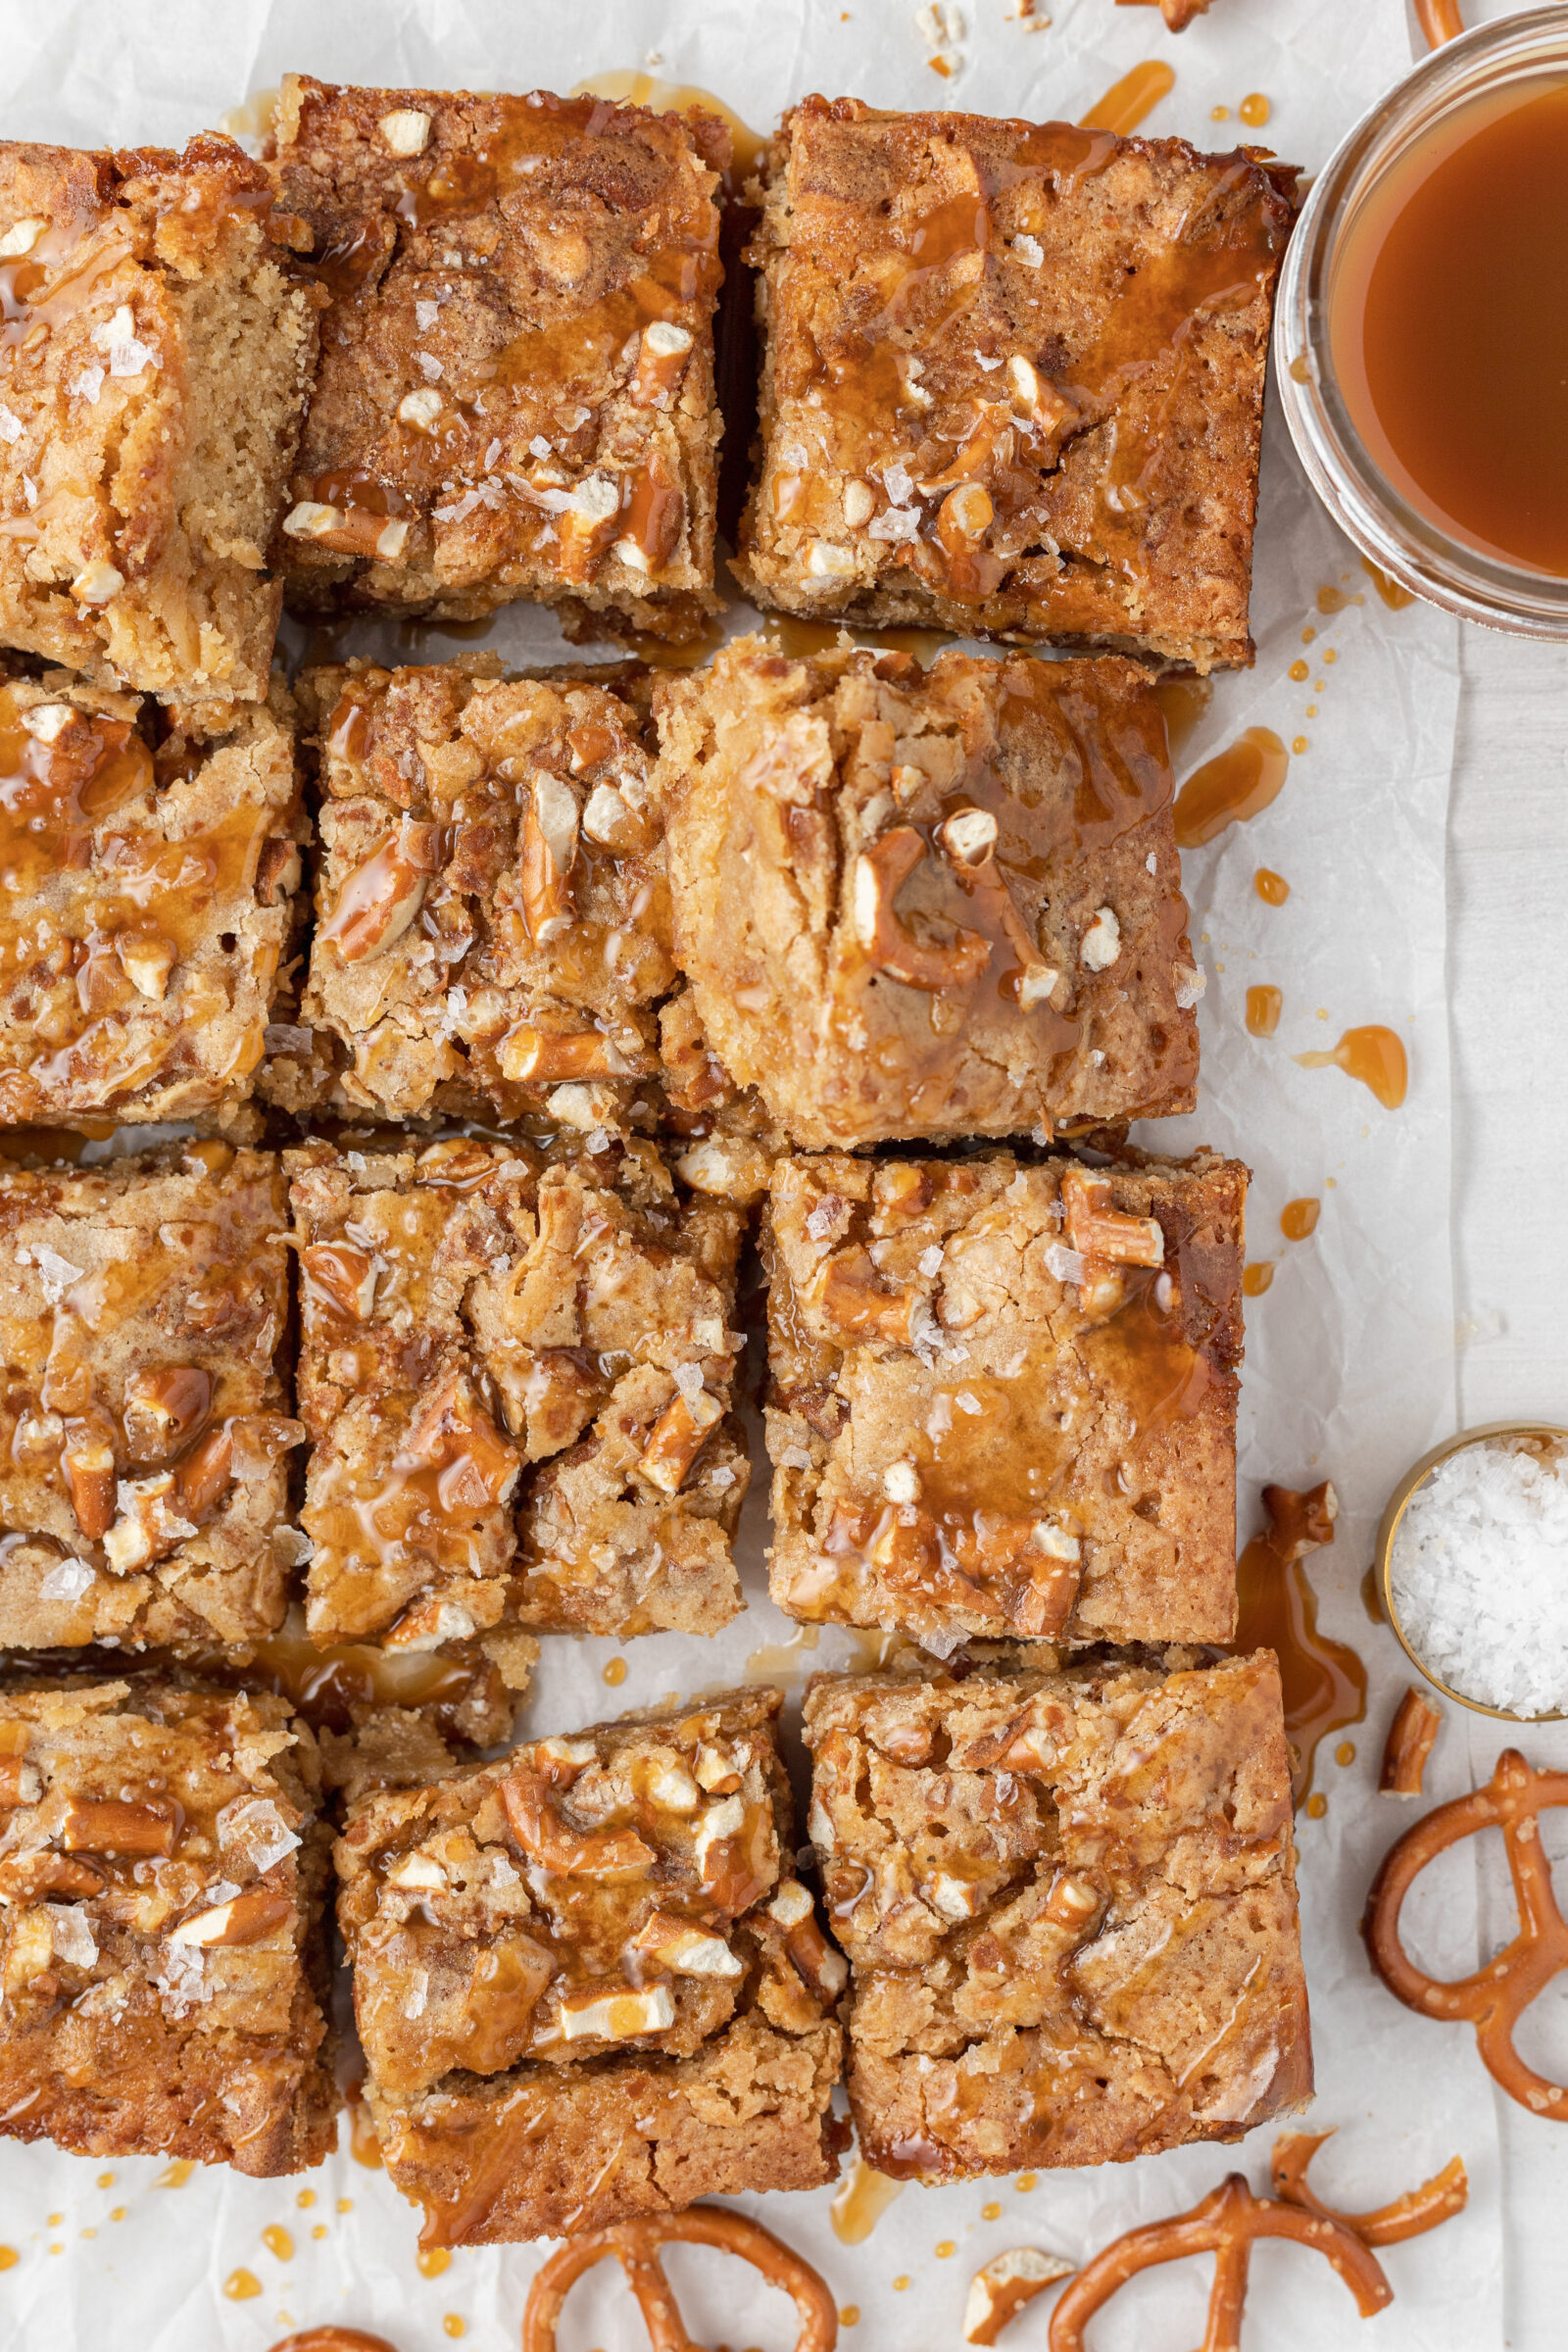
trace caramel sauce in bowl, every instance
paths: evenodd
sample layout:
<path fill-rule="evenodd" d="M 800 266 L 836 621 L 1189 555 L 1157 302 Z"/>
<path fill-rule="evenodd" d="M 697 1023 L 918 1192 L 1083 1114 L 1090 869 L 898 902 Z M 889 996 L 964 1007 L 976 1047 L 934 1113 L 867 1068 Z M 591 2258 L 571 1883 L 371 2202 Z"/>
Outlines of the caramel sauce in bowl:
<path fill-rule="evenodd" d="M 1420 64 L 1349 134 L 1313 185 L 1286 257 L 1275 318 L 1275 355 L 1285 417 L 1312 484 L 1383 580 L 1468 618 L 1515 634 L 1568 638 L 1568 5 L 1509 16 L 1451 40 Z"/>

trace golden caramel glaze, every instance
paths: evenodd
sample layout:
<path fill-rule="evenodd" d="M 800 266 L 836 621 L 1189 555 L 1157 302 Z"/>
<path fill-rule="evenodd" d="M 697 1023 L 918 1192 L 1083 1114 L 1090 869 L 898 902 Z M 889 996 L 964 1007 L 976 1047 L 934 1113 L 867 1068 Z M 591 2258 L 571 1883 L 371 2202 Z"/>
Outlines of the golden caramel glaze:
<path fill-rule="evenodd" d="M 827 2104 L 839 2070 L 839 2032 L 830 2017 L 848 1971 L 820 1935 L 810 1898 L 794 1876 L 790 1789 L 772 1736 L 781 1694 L 757 1689 L 532 1743 L 427 1788 L 373 1794 L 353 1806 L 337 1851 L 339 1918 L 354 1975 L 356 2017 L 370 2069 L 368 2093 L 393 2181 L 427 2207 L 426 2243 L 498 2242 L 601 2226 L 717 2191 L 811 2184 L 831 2177 L 835 2138 Z"/>
<path fill-rule="evenodd" d="M 394 1116 L 540 1116 L 584 1129 L 648 1121 L 661 1065 L 661 1013 L 676 992 L 661 812 L 652 792 L 644 712 L 610 681 L 500 679 L 492 660 L 390 670 L 362 662 L 307 672 L 299 684 L 320 781 L 317 923 L 294 1052 L 269 1068 L 268 1091 L 296 1110 L 321 1103 Z M 674 1054 L 665 1081 L 681 1100 L 711 1064 L 697 1044 Z M 710 1109 L 726 1090 L 718 1073 L 703 1095 Z"/>
<path fill-rule="evenodd" d="M 809 98 L 789 112 L 764 163 L 762 221 L 753 246 L 764 345 L 760 466 L 743 527 L 738 575 L 760 605 L 864 625 L 930 625 L 1031 642 L 1135 649 L 1206 669 L 1250 661 L 1248 610 L 1262 395 L 1273 291 L 1294 211 L 1295 172 L 1246 151 L 1203 157 L 1183 142 L 1119 138 L 1112 130 L 942 114 L 882 114 L 856 100 Z"/>
<path fill-rule="evenodd" d="M 1235 1431 L 1245 1169 L 1209 1154 L 1099 1174 L 1128 1230 L 1119 1247 L 1158 1262 L 1085 1253 L 1088 1231 L 1071 1195 L 1087 1171 L 1057 1158 L 1031 1167 L 991 1152 L 949 1162 L 799 1155 L 776 1168 L 762 1242 L 770 1273 L 767 1444 L 774 1466 L 771 1596 L 797 1619 L 902 1628 L 950 1647 L 966 1636 L 1084 1642 L 1228 1642 L 1235 1629 Z"/>
<path fill-rule="evenodd" d="M 946 652 L 925 671 L 906 653 L 836 650 L 793 660 L 753 637 L 726 647 L 707 673 L 660 679 L 656 688 L 676 953 L 712 1053 L 798 1142 L 809 1146 L 988 1134 L 1178 1112 L 1193 1106 L 1199 1054 L 1194 1005 L 1203 984 L 1193 960 L 1171 822 L 1172 782 L 1162 714 L 1143 673 L 1129 662 L 987 661 Z"/>
<path fill-rule="evenodd" d="M 0 2132 L 96 2157 L 166 2154 L 270 2178 L 319 2164 L 336 2134 L 331 2033 L 323 2014 L 326 1969 L 319 1915 L 329 1870 L 315 1742 L 279 1698 L 202 1691 L 140 1681 L 52 1688 L 41 1681 L 0 1691 L 0 1743 L 21 1778 L 0 1820 Z"/>
<path fill-rule="evenodd" d="M 339 88 L 289 75 L 275 116 L 275 174 L 282 204 L 307 225 L 306 272 L 326 295 L 321 361 L 277 550 L 294 603 L 395 608 L 462 619 L 523 598 L 555 603 L 588 635 L 634 628 L 679 639 L 699 632 L 712 597 L 716 439 L 711 318 L 719 280 L 717 184 L 729 134 L 713 117 L 686 119 L 595 99 Z"/>
<path fill-rule="evenodd" d="M 473 1643 L 519 1689 L 537 1649 L 518 1625 L 630 1635 L 660 1628 L 715 1631 L 741 1604 L 729 1544 L 748 1478 L 745 1450 L 727 1414 L 738 1336 L 730 1331 L 741 1222 L 735 1209 L 678 1192 L 656 1147 L 647 1143 L 560 1154 L 465 1138 L 363 1154 L 315 1142 L 287 1154 L 301 1271 L 300 1409 L 313 1441 L 302 1523 L 312 1545 L 305 1621 L 312 1642 L 471 1659 Z M 673 1458 L 662 1431 L 678 1399 L 704 1421 L 700 1441 Z"/>
<path fill-rule="evenodd" d="M 107 1640 L 125 1647 L 243 1642 L 270 1634 L 283 1619 L 288 1569 L 300 1545 L 288 1520 L 288 1454 L 304 1438 L 276 1367 L 288 1303 L 283 1182 L 276 1157 L 209 1140 L 80 1170 L 0 1170 L 0 1335 L 9 1373 L 0 1410 L 0 1642 L 9 1647 L 75 1647 Z"/>
<path fill-rule="evenodd" d="M 146 707 L 54 672 L 39 680 L 15 674 L 0 687 L 0 1117 L 8 1124 L 133 1123 L 190 1118 L 244 1132 L 256 1122 L 246 1106 L 262 1065 L 300 911 L 301 847 L 309 832 L 297 785 L 289 699 L 276 689 L 270 707 L 208 706 L 176 711 L 159 741 Z"/>
<path fill-rule="evenodd" d="M 1129 2158 L 1197 2140 L 1229 2139 L 1310 2095 L 1311 2062 L 1296 1897 L 1288 1767 L 1274 1660 L 1264 1654 L 1168 1673 L 1114 1662 L 1058 1673 L 980 1670 L 964 1678 L 817 1677 L 807 1690 L 806 1738 L 814 1761 L 809 1835 L 822 1866 L 829 1926 L 852 1962 L 850 2097 L 864 2159 L 884 2176 L 932 2181 Z"/>
<path fill-rule="evenodd" d="M 205 132 L 180 155 L 153 148 L 104 155 L 6 142 L 0 148 L 0 640 L 66 665 L 106 686 L 125 686 L 188 704 L 266 699 L 282 585 L 266 574 L 266 551 L 280 513 L 318 346 L 313 298 L 286 273 L 269 175 L 227 139 Z"/>

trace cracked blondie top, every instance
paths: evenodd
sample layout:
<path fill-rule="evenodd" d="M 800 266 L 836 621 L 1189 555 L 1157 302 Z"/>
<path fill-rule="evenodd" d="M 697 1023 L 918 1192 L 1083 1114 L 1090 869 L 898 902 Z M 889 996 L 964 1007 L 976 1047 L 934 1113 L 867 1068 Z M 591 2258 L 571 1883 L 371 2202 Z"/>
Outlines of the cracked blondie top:
<path fill-rule="evenodd" d="M 924 672 L 906 654 L 843 649 L 793 661 L 753 638 L 724 647 L 710 670 L 661 680 L 657 692 L 676 951 L 710 1049 L 799 1144 L 849 1146 L 898 1137 L 994 1135 L 1191 1109 L 1199 1055 L 1194 1003 L 1202 986 L 1187 938 L 1164 721 L 1145 675 L 1128 662 L 991 661 L 946 652 Z"/>
<path fill-rule="evenodd" d="M 150 707 L 54 672 L 0 680 L 0 1123 L 107 1126 L 182 1119 L 247 1132 L 258 1123 L 247 1109 L 300 914 L 301 844 L 309 832 L 297 786 L 288 700 L 277 690 L 271 706 L 176 709 L 155 727 Z"/>
<path fill-rule="evenodd" d="M 714 192 L 729 147 L 723 125 L 591 99 L 342 88 L 289 75 L 274 117 L 279 203 L 309 226 L 308 271 L 330 299 L 321 323 L 321 360 L 279 543 L 291 600 L 307 606 L 389 607 L 471 618 L 523 597 L 560 606 L 569 625 L 594 636 L 635 628 L 677 639 L 695 634 L 713 608 L 715 452 L 721 424 L 714 403 L 712 312 L 720 275 Z"/>
<path fill-rule="evenodd" d="M 760 605 L 865 625 L 922 624 L 1041 643 L 1124 647 L 1206 669 L 1250 662 L 1249 591 L 1266 354 L 1274 288 L 1294 212 L 1295 171 L 1247 150 L 1204 157 L 1180 140 L 1122 139 L 1107 131 L 955 114 L 881 114 L 857 100 L 809 98 L 789 113 L 764 162 L 764 213 L 753 248 L 765 347 L 760 395 L 761 461 L 743 529 L 738 577 Z"/>
<path fill-rule="evenodd" d="M 0 1643 L 9 1648 L 236 1644 L 262 1637 L 280 1624 L 299 1540 L 288 1521 L 287 1454 L 304 1438 L 276 1366 L 288 1311 L 284 1186 L 276 1157 L 209 1139 L 87 1168 L 33 1172 L 0 1165 L 0 1341 L 8 1373 L 0 1407 Z"/>
<path fill-rule="evenodd" d="M 331 2150 L 337 2106 L 320 1914 L 330 1868 L 314 1741 L 273 1695 L 199 1691 L 137 1681 L 0 1690 L 0 2132 L 96 2157 L 170 2154 L 268 2178 L 312 2168 Z"/>
<path fill-rule="evenodd" d="M 807 1691 L 806 1737 L 814 1758 L 809 1832 L 823 1869 L 829 1919 L 852 1963 L 849 2091 L 862 2156 L 880 2173 L 933 2182 L 1015 2170 L 1118 2161 L 1199 2140 L 1229 2140 L 1311 2095 L 1312 2076 L 1306 1992 L 1299 1952 L 1289 1771 L 1277 1662 L 1266 1652 L 1168 1674 L 1112 1661 L 1064 1673 L 977 1673 L 964 1681 L 816 1678 Z"/>
<path fill-rule="evenodd" d="M 834 2177 L 841 2137 L 829 2108 L 842 2055 L 833 2010 L 849 1972 L 821 1936 L 810 1897 L 794 1875 L 791 1794 L 773 1734 L 782 1693 L 760 1688 L 710 1698 L 688 1713 L 642 1714 L 531 1745 L 425 1788 L 374 1795 L 354 1806 L 336 1849 L 340 1924 L 353 1973 L 356 2018 L 369 2068 L 368 2094 L 392 2180 L 426 2207 L 426 2243 L 500 2242 L 593 2229 L 713 2194 L 813 2186 Z"/>
<path fill-rule="evenodd" d="M 1229 1642 L 1236 1624 L 1235 1449 L 1246 1168 L 1211 1154 L 1096 1171 L 1060 1157 L 1033 1165 L 991 1152 L 950 1161 L 799 1155 L 775 1168 L 762 1244 L 770 1273 L 768 1447 L 774 1466 L 771 1596 L 796 1619 L 904 1628 L 944 1656 L 973 1636 L 1069 1642 Z"/>
<path fill-rule="evenodd" d="M 187 702 L 266 699 L 282 589 L 267 568 L 267 551 L 280 514 L 318 347 L 313 296 L 288 275 L 268 174 L 227 139 L 204 132 L 179 155 L 154 147 L 112 154 L 0 142 L 0 641 L 72 667 L 97 682 Z"/>
<path fill-rule="evenodd" d="M 741 1220 L 734 1208 L 679 1193 L 654 1144 L 633 1142 L 565 1156 L 465 1137 L 400 1150 L 341 1150 L 317 1142 L 286 1154 L 302 1275 L 299 1408 L 313 1441 L 302 1523 L 311 1545 L 305 1619 L 318 1644 L 370 1641 L 393 1652 L 483 1653 L 513 1689 L 521 1688 L 537 1647 L 518 1626 L 627 1636 L 659 1629 L 715 1632 L 741 1605 L 730 1542 L 750 1471 L 729 1404 L 737 1334 L 730 1329 Z"/>

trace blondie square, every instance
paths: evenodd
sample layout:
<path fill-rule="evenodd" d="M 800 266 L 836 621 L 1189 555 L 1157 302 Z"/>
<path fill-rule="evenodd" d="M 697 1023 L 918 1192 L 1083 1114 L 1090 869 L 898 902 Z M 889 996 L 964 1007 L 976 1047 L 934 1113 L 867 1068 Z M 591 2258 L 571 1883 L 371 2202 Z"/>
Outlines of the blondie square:
<path fill-rule="evenodd" d="M 291 714 L 281 688 L 269 706 L 206 705 L 167 712 L 56 672 L 0 679 L 0 1123 L 96 1127 L 187 1119 L 243 1133 L 258 1124 L 249 1104 L 302 909 L 300 845 L 309 833 L 295 774 Z"/>
<path fill-rule="evenodd" d="M 483 1653 L 519 1689 L 537 1646 L 518 1626 L 625 1636 L 663 1628 L 712 1633 L 741 1605 L 730 1541 L 748 1480 L 748 1459 L 728 1411 L 737 1335 L 730 1330 L 741 1217 L 732 1207 L 680 1194 L 651 1142 L 564 1156 L 466 1138 L 361 1152 L 315 1142 L 287 1154 L 302 1276 L 299 1407 L 312 1439 L 303 1525 L 313 1548 L 307 1579 L 307 1629 L 318 1644 L 370 1641 L 394 1652 Z"/>
<path fill-rule="evenodd" d="M 729 150 L 722 125 L 593 99 L 343 88 L 290 75 L 274 118 L 279 201 L 313 232 L 308 268 L 330 299 L 321 326 L 322 355 L 280 543 L 292 601 L 311 607 L 385 607 L 468 618 L 525 597 L 563 607 L 569 624 L 593 636 L 633 628 L 678 638 L 694 634 L 712 608 L 716 415 L 711 319 L 718 279 L 716 183 Z"/>
<path fill-rule="evenodd" d="M 808 99 L 789 113 L 764 164 L 764 214 L 753 248 L 765 347 L 760 398 L 760 466 L 743 531 L 738 575 L 760 605 L 851 623 L 930 625 L 1031 642 L 1128 648 L 1205 670 L 1250 662 L 1249 592 L 1266 354 L 1274 288 L 1294 212 L 1295 171 L 1247 150 L 1204 157 L 1180 140 L 1122 139 L 1107 131 L 950 114 L 888 114 L 852 100 Z"/>
<path fill-rule="evenodd" d="M 797 1619 L 904 1628 L 944 1656 L 971 1637 L 1043 1639 L 1054 1642 L 1229 1642 L 1236 1624 L 1235 1454 L 1246 1168 L 1213 1155 L 1094 1170 L 1061 1158 L 1026 1165 L 1005 1152 L 941 1161 L 797 1156 L 775 1169 L 763 1244 L 770 1270 L 768 1446 L 774 1468 L 771 1595 Z"/>
<path fill-rule="evenodd" d="M 498 2243 L 594 2229 L 717 2194 L 815 2186 L 834 2176 L 842 2137 L 829 2106 L 842 2062 L 834 2006 L 849 1972 L 821 1936 L 810 1897 L 794 1875 L 790 1787 L 773 1740 L 781 1692 L 759 1688 L 710 1698 L 690 1713 L 630 1716 L 569 1738 L 547 1739 L 423 1788 L 374 1794 L 354 1806 L 336 1851 L 340 1924 L 353 1973 L 356 2016 L 368 2066 L 368 2094 L 392 2180 L 425 2207 L 427 2244 Z"/>
<path fill-rule="evenodd" d="M 285 1195 L 277 1158 L 211 1139 L 83 1169 L 0 1169 L 0 1337 L 8 1375 L 0 1405 L 0 1643 L 9 1648 L 236 1644 L 264 1637 L 283 1620 L 288 1573 L 301 1548 L 288 1515 L 287 1454 L 303 1438 L 276 1366 L 288 1313 Z"/>
<path fill-rule="evenodd" d="M 1187 938 L 1163 718 L 1144 673 L 1124 660 L 1048 663 L 944 654 L 924 672 L 906 654 L 842 650 L 792 661 L 752 638 L 725 647 L 710 670 L 661 681 L 658 696 L 676 949 L 707 1039 L 735 1082 L 751 1087 L 799 1144 L 850 1146 L 891 1138 L 995 1135 L 1181 1111 L 1193 1107 L 1199 1049 L 1193 1005 L 1202 985 Z"/>
<path fill-rule="evenodd" d="M 584 1128 L 625 1120 L 660 1069 L 660 1006 L 675 990 L 662 827 L 651 791 L 645 712 L 612 684 L 500 678 L 492 662 L 387 669 L 358 662 L 305 673 L 300 702 L 318 748 L 319 788 L 318 915 L 299 1022 L 310 1032 L 309 1054 L 270 1073 L 270 1090 L 404 1118 L 433 1115 L 551 1116 Z"/>
<path fill-rule="evenodd" d="M 1113 1661 L 1061 1673 L 979 1673 L 966 1679 L 817 1678 L 808 1690 L 805 1737 L 814 1755 L 810 1835 L 823 1870 L 827 1913 L 852 1964 L 849 2092 L 863 2159 L 883 2174 L 932 2182 L 1015 2170 L 1118 2161 L 1199 2140 L 1229 2140 L 1310 2096 L 1313 2076 L 1295 1887 L 1290 1777 L 1277 1660 L 1262 1651 L 1208 1667 L 1165 1674 Z"/>
<path fill-rule="evenodd" d="M 0 1690 L 0 2132 L 96 2157 L 170 2154 L 267 2178 L 312 2168 L 331 2151 L 336 2107 L 321 1910 L 329 1871 L 327 1831 L 318 1818 L 319 1783 L 313 1738 L 277 1696 L 181 1689 L 136 1681 Z"/>
<path fill-rule="evenodd" d="M 6 323 L 0 361 L 0 641 L 72 667 L 98 683 L 189 702 L 266 699 L 282 590 L 266 558 L 282 508 L 318 345 L 313 294 L 289 275 L 268 174 L 225 138 L 203 133 L 179 155 L 157 149 L 92 153 L 0 142 L 0 288 Z"/>

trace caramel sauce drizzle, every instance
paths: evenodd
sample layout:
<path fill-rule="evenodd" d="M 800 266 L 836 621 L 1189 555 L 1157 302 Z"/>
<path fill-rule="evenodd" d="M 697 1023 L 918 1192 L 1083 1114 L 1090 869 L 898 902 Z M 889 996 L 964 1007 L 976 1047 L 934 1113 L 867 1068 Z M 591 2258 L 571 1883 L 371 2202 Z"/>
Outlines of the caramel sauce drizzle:
<path fill-rule="evenodd" d="M 1269 1525 L 1245 1547 L 1238 1565 L 1238 1624 L 1234 1646 L 1240 1652 L 1269 1647 L 1279 1659 L 1286 1730 L 1292 1760 L 1293 1799 L 1298 1806 L 1310 1788 L 1317 1745 L 1334 1731 L 1365 1718 L 1367 1679 L 1364 1663 L 1351 1648 L 1317 1632 L 1317 1602 L 1302 1564 L 1307 1553 L 1334 1541 L 1332 1488 L 1326 1483 L 1305 1493 L 1270 1485 L 1262 1493 Z"/>
<path fill-rule="evenodd" d="M 1103 93 L 1079 121 L 1084 127 L 1105 129 L 1122 136 L 1131 135 L 1175 85 L 1175 71 L 1164 61 L 1147 60 L 1137 65 Z"/>
<path fill-rule="evenodd" d="M 1183 850 L 1206 845 L 1232 824 L 1251 819 L 1272 804 L 1284 786 L 1291 759 L 1280 737 L 1268 728 L 1253 726 L 1188 776 L 1177 797 L 1174 817 L 1176 841 Z"/>
<path fill-rule="evenodd" d="M 1401 1106 L 1407 1095 L 1408 1065 L 1404 1046 L 1396 1033 L 1384 1025 L 1374 1024 L 1346 1030 L 1333 1050 L 1302 1053 L 1294 1057 L 1302 1068 L 1337 1067 L 1366 1086 L 1386 1109 L 1393 1111 Z"/>

